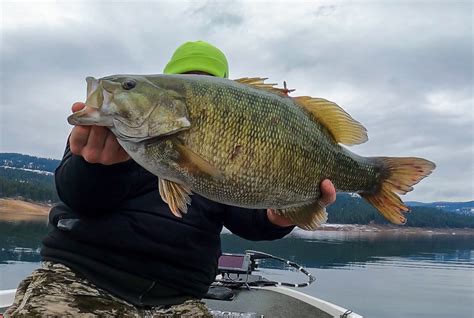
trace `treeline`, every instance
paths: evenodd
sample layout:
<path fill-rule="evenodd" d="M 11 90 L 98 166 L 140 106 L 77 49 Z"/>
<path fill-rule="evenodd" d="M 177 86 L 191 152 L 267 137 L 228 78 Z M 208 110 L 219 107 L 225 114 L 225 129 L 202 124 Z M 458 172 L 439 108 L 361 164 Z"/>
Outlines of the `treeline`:
<path fill-rule="evenodd" d="M 461 228 L 474 228 L 474 216 L 470 215 L 460 214 L 449 212 L 439 209 L 423 207 L 413 207 L 411 211 L 407 216 L 407 226 L 422 227 L 438 227 Z"/>
<path fill-rule="evenodd" d="M 60 161 L 56 159 L 43 158 L 32 156 L 16 153 L 0 153 L 0 166 L 6 166 L 10 167 L 28 169 L 45 171 L 50 172 L 54 172 Z"/>
<path fill-rule="evenodd" d="M 59 201 L 55 188 L 53 176 L 49 175 L 40 174 L 28 171 L 0 168 L 0 197 L 7 197 L 16 198 L 21 197 L 33 201 L 53 203 Z"/>
<path fill-rule="evenodd" d="M 30 171 L 20 170 L 21 169 L 29 169 L 53 172 L 59 164 L 59 160 L 41 158 L 19 154 L 11 153 L 0 153 L 0 165 L 6 166 L 11 168 L 0 167 L 0 197 L 22 197 L 29 200 L 54 203 L 59 201 L 54 184 L 54 177 L 50 174 L 43 174 Z M 373 207 L 360 197 L 354 197 L 348 194 L 338 194 L 336 202 L 328 208 L 328 223 L 351 224 L 367 224 L 371 223 L 380 224 L 389 224 Z M 414 206 L 411 213 L 407 214 L 407 226 L 422 227 L 447 227 L 474 228 L 474 216 L 470 215 L 464 215 L 439 209 L 434 207 L 420 206 Z"/>
<path fill-rule="evenodd" d="M 28 200 L 53 203 L 59 201 L 54 184 L 54 178 L 52 174 L 60 162 L 60 160 L 43 158 L 16 153 L 0 153 L 0 182 L 0 197 L 23 198 Z"/>
<path fill-rule="evenodd" d="M 332 205 L 328 207 L 328 223 L 353 224 L 367 224 L 371 223 L 378 224 L 389 224 L 377 210 L 361 198 L 353 197 L 346 194 L 338 194 L 336 202 Z M 407 220 L 406 226 L 421 227 L 445 227 L 468 228 L 474 228 L 474 216 L 470 215 L 464 215 L 446 211 L 437 208 L 416 206 L 418 207 L 411 207 L 411 212 L 406 214 Z"/>

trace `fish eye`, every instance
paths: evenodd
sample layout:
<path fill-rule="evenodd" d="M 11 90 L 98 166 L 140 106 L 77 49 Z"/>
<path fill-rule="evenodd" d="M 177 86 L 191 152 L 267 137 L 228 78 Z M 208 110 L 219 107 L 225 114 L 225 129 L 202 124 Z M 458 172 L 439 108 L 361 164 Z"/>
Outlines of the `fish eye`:
<path fill-rule="evenodd" d="M 122 81 L 122 85 L 123 89 L 128 90 L 132 89 L 136 86 L 136 82 L 133 80 L 127 80 L 123 82 Z"/>

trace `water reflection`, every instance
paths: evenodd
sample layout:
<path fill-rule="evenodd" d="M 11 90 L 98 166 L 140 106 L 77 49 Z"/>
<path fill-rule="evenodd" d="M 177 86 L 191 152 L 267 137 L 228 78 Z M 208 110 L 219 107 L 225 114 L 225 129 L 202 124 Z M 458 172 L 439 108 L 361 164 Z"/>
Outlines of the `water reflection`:
<path fill-rule="evenodd" d="M 224 252 L 241 253 L 248 249 L 258 250 L 291 260 L 305 266 L 317 278 L 316 282 L 302 291 L 306 293 L 335 303 L 369 317 L 473 317 L 472 305 L 474 301 L 474 236 L 432 235 L 387 235 L 376 233 L 320 232 L 303 232 L 278 241 L 266 242 L 251 242 L 226 234 L 222 235 L 222 247 Z M 41 241 L 48 230 L 44 219 L 32 222 L 0 222 L 0 289 L 15 288 L 18 282 L 39 266 Z M 297 271 L 282 271 L 283 266 L 278 262 L 266 261 L 260 269 L 261 274 L 270 279 L 295 283 L 305 282 L 307 278 Z"/>
<path fill-rule="evenodd" d="M 474 243 L 473 236 L 427 235 L 389 235 L 369 233 L 356 235 L 345 232 L 298 232 L 282 240 L 255 242 L 245 240 L 233 235 L 222 234 L 222 250 L 229 253 L 241 253 L 248 249 L 259 250 L 295 261 L 307 267 L 328 268 L 359 265 L 367 263 L 378 263 L 382 266 L 389 257 L 392 264 L 396 265 L 395 257 L 402 259 L 404 264 L 408 261 L 425 261 L 445 265 L 454 264 L 471 266 L 474 259 Z M 46 223 L 44 219 L 32 221 L 0 222 L 0 264 L 13 261 L 34 262 L 40 262 L 39 252 L 41 241 L 48 231 Z M 308 233 L 309 237 L 298 237 L 303 234 Z"/>
<path fill-rule="evenodd" d="M 301 291 L 348 308 L 367 317 L 384 317 L 388 318 L 409 317 L 474 317 L 473 307 L 474 299 L 474 243 L 473 236 L 431 235 L 385 235 L 371 233 L 353 234 L 334 232 L 321 234 L 317 232 L 303 238 L 291 237 L 275 242 L 249 242 L 230 235 L 222 236 L 223 250 L 233 252 L 241 252 L 247 249 L 259 250 L 292 260 L 304 266 L 316 278 L 316 282 Z M 284 271 L 281 262 L 265 262 L 260 270 L 260 274 L 272 280 L 295 283 L 303 283 L 307 278 L 295 270 Z"/>
<path fill-rule="evenodd" d="M 34 262 L 39 262 L 40 260 L 39 252 L 42 238 L 46 235 L 47 231 L 46 219 L 38 219 L 40 220 L 28 221 L 16 221 L 12 222 L 0 221 L 0 264 L 4 264 L 11 261 Z"/>
<path fill-rule="evenodd" d="M 227 252 L 240 253 L 247 249 L 259 250 L 298 262 L 303 265 L 308 267 L 329 268 L 359 265 L 367 263 L 384 263 L 384 259 L 392 256 L 414 261 L 427 260 L 437 263 L 462 263 L 471 264 L 474 259 L 474 241 L 472 236 L 457 236 L 441 235 L 427 236 L 419 235 L 401 236 L 375 235 L 348 237 L 343 233 L 337 239 L 333 236 L 330 240 L 323 233 L 322 238 L 303 239 L 296 237 L 291 237 L 275 242 L 250 242 L 231 235 L 222 235 L 222 242 L 223 250 Z M 332 235 L 338 235 L 334 231 Z"/>

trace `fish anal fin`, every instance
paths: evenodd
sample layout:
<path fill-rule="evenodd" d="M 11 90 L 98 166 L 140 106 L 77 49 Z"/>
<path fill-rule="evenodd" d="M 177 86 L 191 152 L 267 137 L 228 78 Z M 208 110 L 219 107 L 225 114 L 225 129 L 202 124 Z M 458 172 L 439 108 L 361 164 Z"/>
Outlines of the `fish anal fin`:
<path fill-rule="evenodd" d="M 192 150 L 188 147 L 180 143 L 176 143 L 175 146 L 176 149 L 179 154 L 179 165 L 187 170 L 191 175 L 203 174 L 203 173 L 217 179 L 222 179 L 222 174 L 220 170 L 211 164 L 201 156 Z"/>
<path fill-rule="evenodd" d="M 345 111 L 335 103 L 321 98 L 315 98 L 307 96 L 293 97 L 295 102 L 303 107 L 311 113 L 319 123 L 321 123 L 330 133 L 336 142 L 346 145 L 355 145 L 363 143 L 368 140 L 367 131 L 363 125 L 354 119 Z"/>
<path fill-rule="evenodd" d="M 167 203 L 172 213 L 177 217 L 181 218 L 183 213 L 187 213 L 187 204 L 191 203 L 190 195 L 192 194 L 191 190 L 187 186 L 180 184 L 164 179 L 159 178 L 159 192 L 161 197 L 163 201 Z"/>
<path fill-rule="evenodd" d="M 277 214 L 284 216 L 290 220 L 299 227 L 305 230 L 312 231 L 316 230 L 319 226 L 327 221 L 327 213 L 325 207 L 318 201 L 307 205 L 298 207 L 276 210 L 275 210 Z"/>
<path fill-rule="evenodd" d="M 288 96 L 288 93 L 294 91 L 292 90 L 288 90 L 285 83 L 285 89 L 274 87 L 278 84 L 274 83 L 264 83 L 264 81 L 268 79 L 266 78 L 262 78 L 256 77 L 250 78 L 246 77 L 244 78 L 235 79 L 234 81 L 259 89 L 262 89 L 276 94 L 282 96 Z"/>

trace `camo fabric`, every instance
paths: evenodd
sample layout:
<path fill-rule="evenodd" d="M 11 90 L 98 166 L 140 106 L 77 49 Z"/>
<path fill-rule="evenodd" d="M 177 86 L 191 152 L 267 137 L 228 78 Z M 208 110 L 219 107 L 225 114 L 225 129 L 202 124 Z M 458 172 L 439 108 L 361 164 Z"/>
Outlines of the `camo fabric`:
<path fill-rule="evenodd" d="M 114 296 L 104 290 L 99 288 L 88 281 L 78 276 L 70 269 L 62 264 L 51 262 L 44 262 L 41 268 L 36 270 L 28 277 L 21 282 L 16 293 L 13 305 L 4 313 L 4 317 L 63 317 L 67 316 L 80 317 L 204 317 L 212 317 L 204 302 L 200 300 L 190 300 L 178 305 L 141 308 Z"/>

